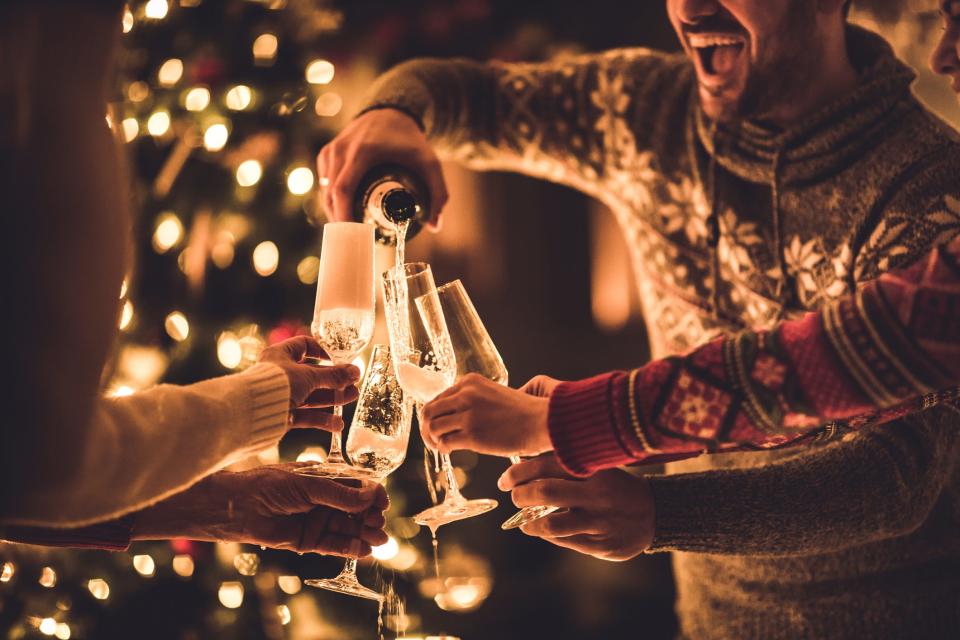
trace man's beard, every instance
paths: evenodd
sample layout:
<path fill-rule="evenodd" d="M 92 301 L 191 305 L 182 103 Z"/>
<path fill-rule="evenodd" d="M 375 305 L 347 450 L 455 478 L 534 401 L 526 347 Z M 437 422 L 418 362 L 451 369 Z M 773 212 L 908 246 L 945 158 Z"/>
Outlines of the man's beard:
<path fill-rule="evenodd" d="M 751 119 L 762 120 L 783 105 L 795 102 L 796 97 L 807 91 L 821 67 L 822 49 L 816 23 L 816 9 L 814 0 L 794 0 L 784 15 L 776 39 L 776 45 L 763 52 L 749 75 L 733 113 L 729 114 L 729 119 Z"/>

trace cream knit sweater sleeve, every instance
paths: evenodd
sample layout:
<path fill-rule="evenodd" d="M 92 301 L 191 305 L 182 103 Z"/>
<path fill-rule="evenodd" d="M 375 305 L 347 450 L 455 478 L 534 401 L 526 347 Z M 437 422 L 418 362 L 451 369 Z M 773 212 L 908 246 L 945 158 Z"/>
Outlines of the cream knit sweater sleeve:
<path fill-rule="evenodd" d="M 42 526 L 81 526 L 138 510 L 182 490 L 209 473 L 241 457 L 247 456 L 276 443 L 285 431 L 289 405 L 289 387 L 285 373 L 276 365 L 261 363 L 244 372 L 185 386 L 163 385 L 123 398 L 99 398 L 94 407 L 81 449 L 60 456 L 58 477 L 69 479 L 44 486 L 20 485 L 10 492 L 10 508 L 3 523 Z"/>

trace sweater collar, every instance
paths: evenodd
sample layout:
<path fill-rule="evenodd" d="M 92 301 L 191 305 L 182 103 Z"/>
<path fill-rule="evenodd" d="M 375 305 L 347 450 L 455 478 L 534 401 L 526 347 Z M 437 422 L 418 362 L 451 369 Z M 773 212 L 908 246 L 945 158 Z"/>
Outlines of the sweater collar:
<path fill-rule="evenodd" d="M 778 179 L 784 185 L 838 172 L 875 142 L 876 133 L 911 104 L 909 87 L 915 77 L 913 70 L 897 59 L 888 43 L 876 34 L 855 26 L 847 28 L 848 50 L 858 75 L 858 83 L 855 89 L 786 129 L 777 129 L 768 125 L 748 120 L 736 123 L 715 125 L 702 112 L 698 104 L 695 111 L 696 127 L 700 141 L 721 167 L 750 182 L 771 183 Z"/>

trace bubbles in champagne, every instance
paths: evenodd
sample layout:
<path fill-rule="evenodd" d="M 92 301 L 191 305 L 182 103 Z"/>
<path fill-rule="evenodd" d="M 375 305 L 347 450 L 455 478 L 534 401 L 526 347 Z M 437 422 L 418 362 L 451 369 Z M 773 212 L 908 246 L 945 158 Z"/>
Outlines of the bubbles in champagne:
<path fill-rule="evenodd" d="M 340 308 L 319 311 L 314 320 L 311 329 L 314 336 L 332 359 L 339 363 L 348 362 L 369 343 L 374 331 L 375 316 L 373 309 L 357 309 Z"/>

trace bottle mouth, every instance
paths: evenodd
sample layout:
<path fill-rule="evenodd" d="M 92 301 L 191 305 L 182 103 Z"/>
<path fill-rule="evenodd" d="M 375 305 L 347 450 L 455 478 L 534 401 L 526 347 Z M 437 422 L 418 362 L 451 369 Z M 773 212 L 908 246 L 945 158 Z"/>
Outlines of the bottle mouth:
<path fill-rule="evenodd" d="M 410 192 L 405 189 L 399 188 L 395 188 L 386 193 L 383 197 L 382 202 L 382 209 L 387 218 L 396 223 L 401 223 L 418 217 L 420 213 L 420 205 Z"/>

